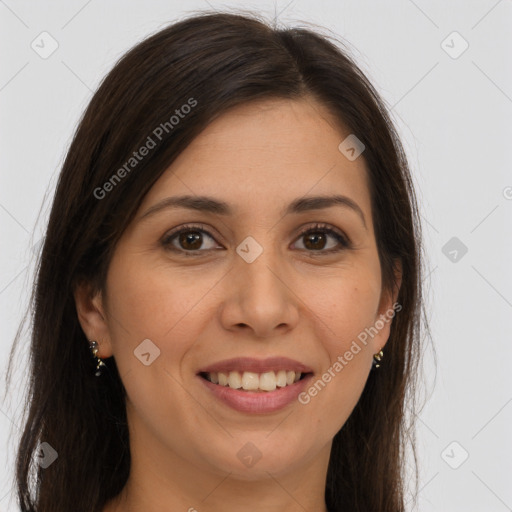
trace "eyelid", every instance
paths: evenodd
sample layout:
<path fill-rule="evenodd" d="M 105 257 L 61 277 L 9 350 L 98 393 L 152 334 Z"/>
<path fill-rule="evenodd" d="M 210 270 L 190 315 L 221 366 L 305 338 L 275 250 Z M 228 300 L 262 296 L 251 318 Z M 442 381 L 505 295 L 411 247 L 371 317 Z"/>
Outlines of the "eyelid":
<path fill-rule="evenodd" d="M 342 231 L 335 227 L 328 224 L 316 222 L 313 226 L 308 226 L 300 230 L 296 237 L 299 238 L 310 232 L 324 232 L 329 235 L 334 236 L 343 247 L 343 249 L 336 249 L 313 251 L 308 251 L 306 252 L 319 254 L 326 253 L 339 252 L 344 249 L 352 248 L 352 243 L 348 236 Z"/>
<path fill-rule="evenodd" d="M 318 222 L 301 228 L 295 236 L 294 242 L 301 237 L 311 232 L 322 232 L 335 238 L 341 247 L 324 250 L 314 250 L 300 249 L 314 256 L 318 256 L 328 254 L 338 253 L 344 250 L 351 249 L 353 245 L 349 237 L 344 232 L 329 224 Z M 193 256 L 216 249 L 197 250 L 191 251 L 177 248 L 171 245 L 171 240 L 176 236 L 183 232 L 190 232 L 194 231 L 201 232 L 216 241 L 215 236 L 208 230 L 213 229 L 200 223 L 194 223 L 182 225 L 168 232 L 162 237 L 161 242 L 164 247 L 174 252 L 180 253 L 186 256 Z"/>
<path fill-rule="evenodd" d="M 173 247 L 170 243 L 171 239 L 183 232 L 196 231 L 201 232 L 205 234 L 211 238 L 216 241 L 215 236 L 209 231 L 213 228 L 207 226 L 200 223 L 192 223 L 188 224 L 185 224 L 173 229 L 170 231 L 165 233 L 160 242 L 166 247 L 168 247 L 172 250 L 173 249 L 179 252 L 190 254 L 190 253 L 195 252 L 199 253 L 202 252 L 206 252 L 205 250 L 199 251 L 187 251 Z"/>

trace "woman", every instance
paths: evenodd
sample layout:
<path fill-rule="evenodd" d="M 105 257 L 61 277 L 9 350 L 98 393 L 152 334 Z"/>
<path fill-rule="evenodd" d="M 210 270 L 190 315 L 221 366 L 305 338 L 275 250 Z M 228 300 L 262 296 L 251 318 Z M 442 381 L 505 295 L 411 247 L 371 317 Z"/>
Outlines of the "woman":
<path fill-rule="evenodd" d="M 17 457 L 18 495 L 22 511 L 207 511 L 248 509 L 252 511 L 404 511 L 404 448 L 411 433 L 405 420 L 406 398 L 413 388 L 418 358 L 421 302 L 420 228 L 412 183 L 403 149 L 381 99 L 355 63 L 326 38 L 304 29 L 276 30 L 256 18 L 230 14 L 202 14 L 174 24 L 138 44 L 121 59 L 103 81 L 82 118 L 61 171 L 35 284 L 29 410 Z M 29 482 L 31 471 L 37 471 L 37 482 Z"/>

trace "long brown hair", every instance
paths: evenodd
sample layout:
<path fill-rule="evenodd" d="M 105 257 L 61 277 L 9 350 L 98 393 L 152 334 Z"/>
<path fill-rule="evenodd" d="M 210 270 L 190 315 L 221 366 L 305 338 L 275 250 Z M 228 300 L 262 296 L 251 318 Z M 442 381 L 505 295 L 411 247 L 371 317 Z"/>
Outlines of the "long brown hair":
<path fill-rule="evenodd" d="M 419 218 L 413 185 L 404 150 L 382 99 L 351 57 L 328 37 L 303 28 L 277 29 L 255 16 L 226 13 L 200 13 L 160 30 L 127 52 L 106 76 L 87 107 L 70 146 L 59 177 L 31 299 L 33 310 L 30 355 L 30 374 L 23 433 L 17 450 L 16 469 L 17 495 L 22 512 L 97 512 L 124 487 L 131 468 L 124 388 L 113 357 L 106 360 L 107 372 L 100 380 L 94 376 L 94 361 L 77 317 L 73 289 L 82 279 L 92 284 L 95 290 L 102 290 L 113 249 L 151 186 L 207 124 L 234 106 L 264 98 L 298 98 L 309 95 L 327 107 L 335 117 L 364 143 L 369 179 L 373 220 L 385 288 L 393 287 L 395 261 L 402 262 L 402 281 L 398 298 L 401 310 L 394 319 L 381 368 L 371 372 L 361 397 L 352 414 L 334 438 L 328 470 L 325 500 L 330 512 L 353 511 L 403 512 L 406 442 L 415 438 L 405 408 L 414 406 L 414 387 L 420 351 L 422 253 Z M 129 172 L 117 172 L 165 121 L 167 129 L 160 129 L 154 149 Z M 58 453 L 58 462 L 44 469 L 32 460 L 41 442 L 48 442 Z M 178 123 L 168 123 L 175 110 L 192 99 L 197 103 Z"/>

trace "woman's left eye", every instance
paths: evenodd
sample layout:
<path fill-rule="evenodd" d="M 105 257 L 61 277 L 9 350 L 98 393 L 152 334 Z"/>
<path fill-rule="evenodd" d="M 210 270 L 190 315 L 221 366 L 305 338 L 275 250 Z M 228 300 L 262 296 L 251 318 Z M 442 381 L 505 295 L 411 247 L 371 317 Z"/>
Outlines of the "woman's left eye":
<path fill-rule="evenodd" d="M 299 236 L 299 240 L 305 237 L 307 241 L 305 245 L 307 244 L 306 249 L 311 249 L 314 251 L 319 251 L 323 253 L 329 253 L 338 252 L 342 250 L 350 248 L 351 244 L 348 238 L 343 234 L 325 225 L 321 225 L 317 224 L 316 226 L 307 229 L 301 232 Z M 326 241 L 328 237 L 335 240 L 337 243 L 328 247 Z M 322 247 L 315 247 L 319 242 Z"/>
<path fill-rule="evenodd" d="M 309 252 L 330 253 L 337 252 L 352 247 L 349 239 L 343 234 L 323 224 L 318 224 L 304 230 L 299 234 L 298 239 L 306 239 L 303 243 L 304 249 Z M 203 226 L 195 225 L 187 225 L 170 233 L 163 238 L 162 244 L 165 248 L 173 251 L 180 252 L 186 256 L 199 256 L 196 253 L 214 249 L 215 243 L 209 247 L 203 247 L 203 236 L 206 235 L 206 237 L 215 242 L 213 237 Z M 329 238 L 335 241 L 329 245 L 328 240 Z M 180 245 L 177 248 L 175 242 Z"/>

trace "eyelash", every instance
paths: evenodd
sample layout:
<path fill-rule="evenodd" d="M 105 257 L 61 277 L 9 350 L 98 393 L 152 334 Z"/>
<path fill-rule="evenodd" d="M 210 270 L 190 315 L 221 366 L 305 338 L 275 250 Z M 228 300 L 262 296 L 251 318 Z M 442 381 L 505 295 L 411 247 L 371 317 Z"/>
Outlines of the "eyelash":
<path fill-rule="evenodd" d="M 352 245 L 349 239 L 343 234 L 336 231 L 325 224 L 318 223 L 313 226 L 304 229 L 298 234 L 297 239 L 311 233 L 317 233 L 328 234 L 334 237 L 340 244 L 342 248 L 315 251 L 313 250 L 302 249 L 314 256 L 320 256 L 340 252 L 347 249 L 351 249 Z M 174 252 L 180 252 L 186 257 L 195 257 L 199 256 L 201 252 L 205 252 L 216 249 L 190 251 L 177 248 L 171 245 L 172 240 L 182 233 L 193 232 L 200 232 L 205 234 L 214 240 L 216 239 L 205 229 L 203 225 L 186 224 L 177 230 L 165 235 L 161 242 L 165 248 Z"/>

